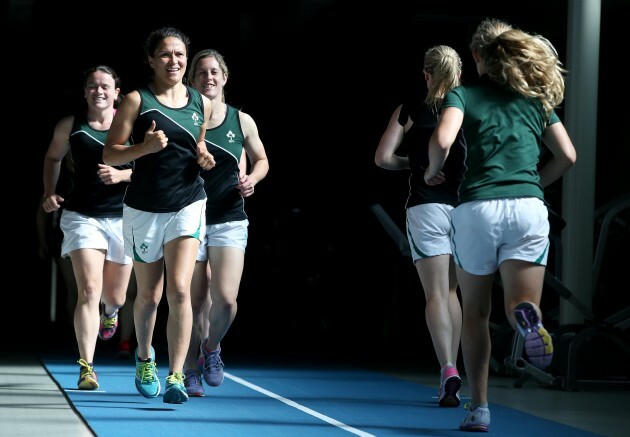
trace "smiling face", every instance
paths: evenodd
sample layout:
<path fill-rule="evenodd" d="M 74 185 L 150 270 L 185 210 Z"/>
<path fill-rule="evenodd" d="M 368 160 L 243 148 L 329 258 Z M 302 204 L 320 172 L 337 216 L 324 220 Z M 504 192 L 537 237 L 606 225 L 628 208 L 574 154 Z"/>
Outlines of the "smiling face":
<path fill-rule="evenodd" d="M 224 73 L 219 63 L 215 57 L 211 56 L 208 56 L 198 61 L 195 67 L 193 84 L 198 91 L 207 97 L 212 100 L 217 99 L 221 100 L 223 95 L 223 90 L 224 86 L 227 81 L 227 77 Z"/>
<path fill-rule="evenodd" d="M 183 41 L 176 37 L 170 36 L 163 39 L 157 46 L 152 57 L 150 55 L 148 59 L 150 67 L 154 70 L 155 80 L 167 83 L 171 85 L 181 82 L 185 74 L 187 63 L 187 48 Z"/>
<path fill-rule="evenodd" d="M 89 106 L 94 108 L 105 109 L 109 107 L 113 107 L 120 91 L 120 89 L 116 87 L 115 79 L 109 74 L 103 71 L 98 70 L 93 72 L 86 82 L 84 89 L 84 96 Z"/>

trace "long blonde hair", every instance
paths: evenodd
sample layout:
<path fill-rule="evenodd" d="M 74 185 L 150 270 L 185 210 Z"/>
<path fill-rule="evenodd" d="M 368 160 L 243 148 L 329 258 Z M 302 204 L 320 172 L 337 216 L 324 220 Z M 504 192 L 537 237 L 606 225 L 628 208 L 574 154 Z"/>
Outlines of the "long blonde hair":
<path fill-rule="evenodd" d="M 458 53 L 450 47 L 445 45 L 439 45 L 431 48 L 425 52 L 423 68 L 424 72 L 432 76 L 432 80 L 425 99 L 425 103 L 428 107 L 437 112 L 446 94 L 455 87 L 460 85 L 460 80 L 462 68 L 462 62 Z"/>
<path fill-rule="evenodd" d="M 494 19 L 486 19 L 479 24 L 470 44 L 470 48 L 478 53 L 485 66 L 485 72 L 491 80 L 501 84 L 505 84 L 525 97 L 531 97 L 539 100 L 548 116 L 564 99 L 565 82 L 564 77 L 567 72 L 562 66 L 555 48 L 547 39 L 539 35 L 529 34 L 502 21 Z"/>

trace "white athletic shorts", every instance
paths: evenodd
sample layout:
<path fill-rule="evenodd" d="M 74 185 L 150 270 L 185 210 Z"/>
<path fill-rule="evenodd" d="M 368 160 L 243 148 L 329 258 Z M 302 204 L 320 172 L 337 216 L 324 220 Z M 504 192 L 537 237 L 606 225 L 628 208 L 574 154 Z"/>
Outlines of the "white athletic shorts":
<path fill-rule="evenodd" d="M 134 261 L 149 263 L 157 261 L 163 257 L 163 246 L 172 240 L 182 236 L 188 236 L 202 241 L 203 237 L 202 232 L 205 228 L 205 213 L 206 199 L 202 199 L 189 205 L 177 212 L 161 213 L 148 212 L 132 208 L 124 204 L 123 209 L 123 230 L 126 254 L 132 257 Z"/>
<path fill-rule="evenodd" d="M 412 256 L 412 260 L 415 264 L 417 260 L 438 255 L 451 254 L 451 232 L 450 213 L 453 208 L 451 205 L 436 203 L 416 205 L 406 210 L 406 220 L 407 234 Z"/>
<path fill-rule="evenodd" d="M 247 244 L 248 236 L 248 229 L 249 221 L 247 219 L 240 221 L 233 221 L 217 224 L 206 225 L 206 230 L 199 248 L 197 256 L 197 261 L 208 261 L 208 247 L 232 247 L 240 249 L 244 252 Z"/>
<path fill-rule="evenodd" d="M 542 200 L 532 197 L 526 198 L 509 198 L 466 202 L 458 206 L 451 212 L 453 253 L 457 264 L 468 273 L 479 275 L 487 275 L 496 272 L 503 261 L 513 259 L 522 260 L 546 266 L 549 248 L 549 230 L 548 211 Z"/>
<path fill-rule="evenodd" d="M 68 257 L 70 252 L 79 249 L 94 249 L 106 251 L 106 260 L 122 264 L 129 264 L 132 262 L 131 258 L 125 255 L 123 239 L 123 222 L 121 217 L 97 218 L 90 217 L 77 212 L 64 209 L 61 214 L 60 227 L 63 232 L 63 239 L 61 249 L 61 257 Z"/>

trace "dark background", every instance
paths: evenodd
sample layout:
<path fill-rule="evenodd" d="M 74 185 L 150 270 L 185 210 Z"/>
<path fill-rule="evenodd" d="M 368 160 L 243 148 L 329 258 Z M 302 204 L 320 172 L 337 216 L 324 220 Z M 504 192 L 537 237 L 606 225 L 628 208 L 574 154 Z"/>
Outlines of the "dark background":
<path fill-rule="evenodd" d="M 232 73 L 226 88 L 227 101 L 254 117 L 270 161 L 270 173 L 246 204 L 250 220 L 250 235 L 236 321 L 223 343 L 226 350 L 266 351 L 345 356 L 383 356 L 436 363 L 424 317 L 424 296 L 412 261 L 401 254 L 368 207 L 380 203 L 403 231 L 408 173 L 377 169 L 372 158 L 394 107 L 426 86 L 420 73 L 423 54 L 431 45 L 447 44 L 459 51 L 464 62 L 464 82 L 477 76 L 467 44 L 478 23 L 485 17 L 501 18 L 524 30 L 549 37 L 566 63 L 567 1 L 490 2 L 427 2 L 388 1 L 371 8 L 368 3 L 336 0 L 298 1 L 183 2 L 160 6 L 155 2 L 119 1 L 70 3 L 20 0 L 5 3 L 8 24 L 4 42 L 18 53 L 5 59 L 7 70 L 16 72 L 15 81 L 4 80 L 13 103 L 5 106 L 11 125 L 6 127 L 11 163 L 25 163 L 28 170 L 9 188 L 17 197 L 21 233 L 31 237 L 17 243 L 26 253 L 10 257 L 9 266 L 21 274 L 8 274 L 16 315 L 30 314 L 13 338 L 23 341 L 23 333 L 33 331 L 36 341 L 75 341 L 60 325 L 68 321 L 49 322 L 49 263 L 37 258 L 33 217 L 42 191 L 42 162 L 56 122 L 82 104 L 82 71 L 99 63 L 111 65 L 121 75 L 123 94 L 146 82 L 149 72 L 143 61 L 143 42 L 151 30 L 168 24 L 179 28 L 191 38 L 190 56 L 200 49 L 215 48 L 223 54 Z M 602 0 L 602 16 L 599 85 L 597 150 L 596 208 L 630 191 L 626 170 L 629 153 L 627 75 L 620 65 L 623 29 L 630 14 L 630 3 L 623 0 Z M 628 288 L 621 274 L 627 262 L 628 222 L 621 218 L 616 225 L 616 238 L 609 245 L 594 305 L 602 316 L 629 304 Z M 561 183 L 547 190 L 552 207 L 561 214 Z M 558 298 L 551 290 L 543 303 L 553 310 Z M 156 341 L 164 341 L 163 329 L 156 329 Z M 502 307 L 497 304 L 497 321 L 503 320 Z M 65 316 L 63 302 L 58 303 L 60 319 Z"/>

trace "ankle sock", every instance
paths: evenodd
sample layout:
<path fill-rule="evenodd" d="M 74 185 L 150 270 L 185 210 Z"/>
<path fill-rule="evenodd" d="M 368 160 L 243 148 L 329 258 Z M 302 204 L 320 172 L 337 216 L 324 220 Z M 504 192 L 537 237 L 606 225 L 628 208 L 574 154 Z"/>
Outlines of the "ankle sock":
<path fill-rule="evenodd" d="M 450 363 L 447 363 L 446 365 L 442 367 L 440 372 L 441 376 L 441 378 L 453 376 L 458 374 L 457 370 L 454 364 Z"/>

